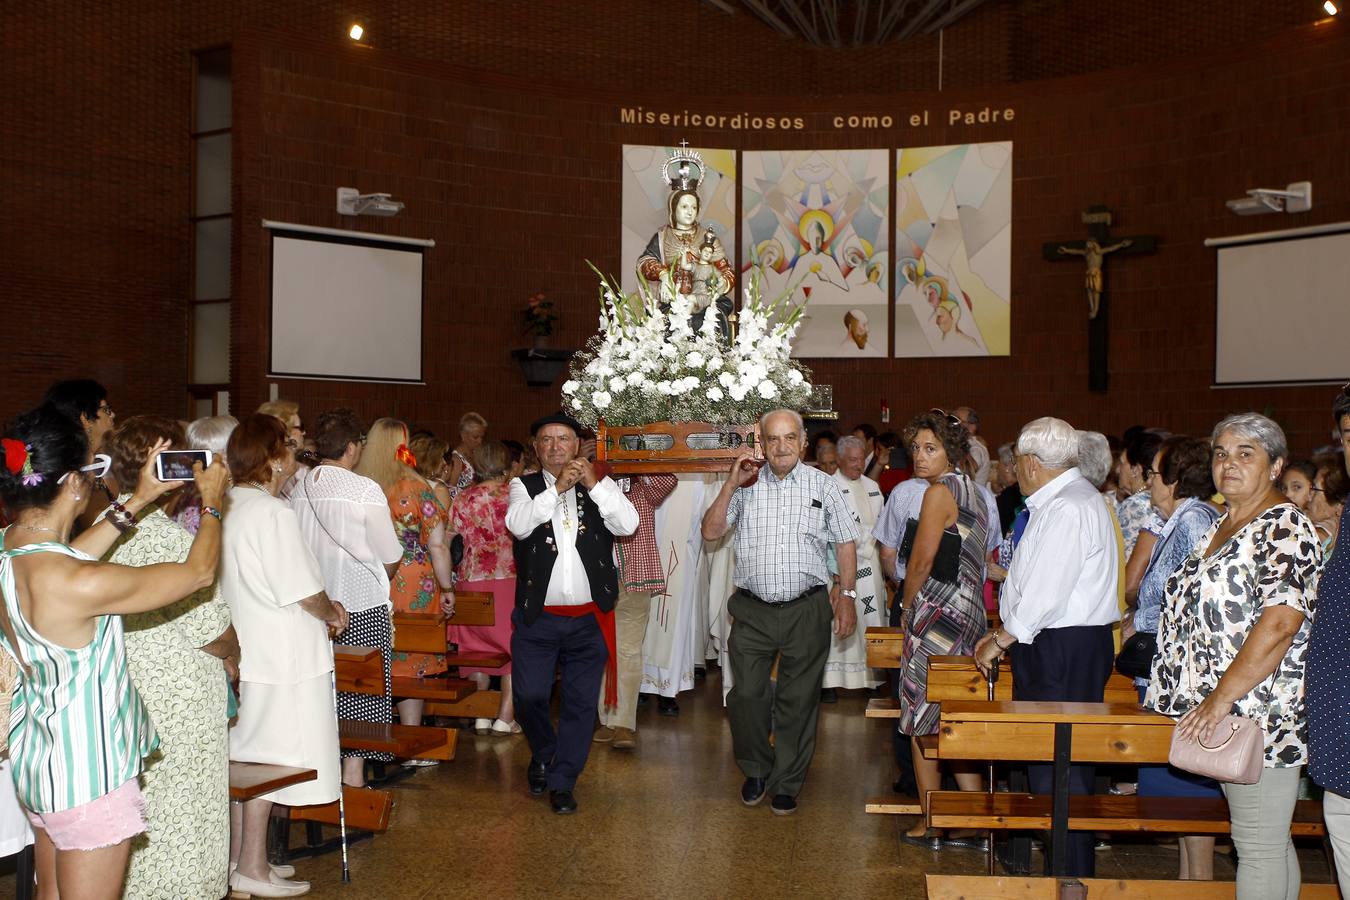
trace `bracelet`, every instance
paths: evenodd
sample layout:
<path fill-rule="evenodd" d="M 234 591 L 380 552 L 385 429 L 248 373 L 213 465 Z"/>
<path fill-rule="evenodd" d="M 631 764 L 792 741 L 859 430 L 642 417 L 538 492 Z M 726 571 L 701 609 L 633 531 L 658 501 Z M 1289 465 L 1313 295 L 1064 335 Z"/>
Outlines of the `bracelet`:
<path fill-rule="evenodd" d="M 136 522 L 134 515 L 122 504 L 114 500 L 110 505 L 105 518 L 120 532 L 124 534 L 135 528 Z"/>
<path fill-rule="evenodd" d="M 997 639 L 997 634 L 992 639 L 992 641 L 999 650 L 1003 652 L 1007 652 L 1011 648 L 1012 644 L 1010 644 L 1006 647 L 1001 644 Z"/>
<path fill-rule="evenodd" d="M 201 507 L 200 512 L 204 515 L 212 516 L 219 521 L 223 521 L 221 511 L 216 506 L 205 505 Z"/>

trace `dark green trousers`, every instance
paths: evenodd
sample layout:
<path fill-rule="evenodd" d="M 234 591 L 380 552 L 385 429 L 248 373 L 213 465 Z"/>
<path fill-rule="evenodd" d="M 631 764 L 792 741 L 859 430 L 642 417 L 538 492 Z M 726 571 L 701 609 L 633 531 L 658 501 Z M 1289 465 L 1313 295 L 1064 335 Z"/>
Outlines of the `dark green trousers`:
<path fill-rule="evenodd" d="M 729 640 L 729 660 L 734 682 L 726 700 L 736 762 L 746 777 L 765 777 L 768 796 L 783 794 L 795 797 L 801 790 L 815 747 L 821 683 L 830 645 L 833 614 L 826 588 L 822 586 L 795 600 L 777 606 L 764 603 L 738 589 L 728 601 L 728 611 L 734 619 Z M 769 680 L 774 661 L 781 653 L 776 690 Z M 768 742 L 772 728 L 775 744 Z"/>

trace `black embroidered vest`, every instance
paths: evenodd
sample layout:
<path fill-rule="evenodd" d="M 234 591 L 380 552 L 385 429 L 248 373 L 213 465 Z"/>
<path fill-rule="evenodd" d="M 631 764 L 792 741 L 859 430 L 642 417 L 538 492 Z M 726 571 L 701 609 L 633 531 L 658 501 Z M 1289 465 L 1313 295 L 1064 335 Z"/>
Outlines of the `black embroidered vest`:
<path fill-rule="evenodd" d="M 591 599 L 603 611 L 612 611 L 619 591 L 613 552 L 614 537 L 605 524 L 603 517 L 583 486 L 579 482 L 575 487 L 580 528 L 575 544 L 591 589 Z M 557 557 L 553 525 L 551 519 L 538 526 L 526 539 L 515 539 L 513 549 L 516 572 L 516 605 L 521 611 L 526 624 L 532 624 L 543 610 L 545 597 Z M 533 473 L 520 477 L 531 499 L 544 491 L 547 487 L 543 473 Z"/>

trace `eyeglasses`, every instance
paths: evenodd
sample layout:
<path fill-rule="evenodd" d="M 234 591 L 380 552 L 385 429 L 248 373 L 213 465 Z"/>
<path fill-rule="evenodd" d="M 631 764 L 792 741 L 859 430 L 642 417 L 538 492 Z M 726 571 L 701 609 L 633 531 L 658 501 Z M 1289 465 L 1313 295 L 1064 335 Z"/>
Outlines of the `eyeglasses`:
<path fill-rule="evenodd" d="M 104 477 L 109 473 L 111 462 L 110 456 L 103 454 L 95 454 L 92 463 L 62 475 L 57 481 L 58 485 L 63 484 L 72 474 L 90 472 L 95 479 Z"/>
<path fill-rule="evenodd" d="M 1143 480 L 1148 481 L 1155 475 L 1161 474 L 1158 470 L 1154 470 L 1149 468 L 1142 469 L 1142 476 Z"/>
<path fill-rule="evenodd" d="M 106 403 L 101 403 L 97 410 L 97 414 L 105 414 L 110 418 L 114 417 L 115 413 L 111 406 Z"/>

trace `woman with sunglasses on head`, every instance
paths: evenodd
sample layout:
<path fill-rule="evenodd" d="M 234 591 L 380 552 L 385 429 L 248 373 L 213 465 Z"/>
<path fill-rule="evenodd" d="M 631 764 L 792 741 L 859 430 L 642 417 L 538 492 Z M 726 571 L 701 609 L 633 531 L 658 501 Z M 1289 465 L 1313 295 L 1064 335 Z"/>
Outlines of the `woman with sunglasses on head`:
<path fill-rule="evenodd" d="M 107 472 L 106 456 L 87 466 L 88 443 L 82 428 L 48 404 L 15 420 L 4 435 L 0 479 L 0 500 L 14 518 L 0 553 L 0 589 L 4 602 L 0 640 L 23 670 L 13 701 L 9 746 L 17 791 L 37 832 L 37 863 L 44 896 L 119 898 L 132 837 L 147 830 L 137 779 L 143 759 L 158 744 L 155 729 L 128 673 L 121 616 L 164 607 L 212 583 L 220 554 L 220 522 L 210 511 L 185 561 L 134 568 L 97 561 L 121 532 L 135 527 L 135 511 L 171 488 L 143 470 L 138 491 L 127 504 L 114 504 L 104 521 L 70 542 L 71 526 L 89 503 L 94 477 Z M 227 479 L 223 464 L 196 473 L 206 510 L 218 510 Z M 156 444 L 151 456 L 166 445 Z"/>

